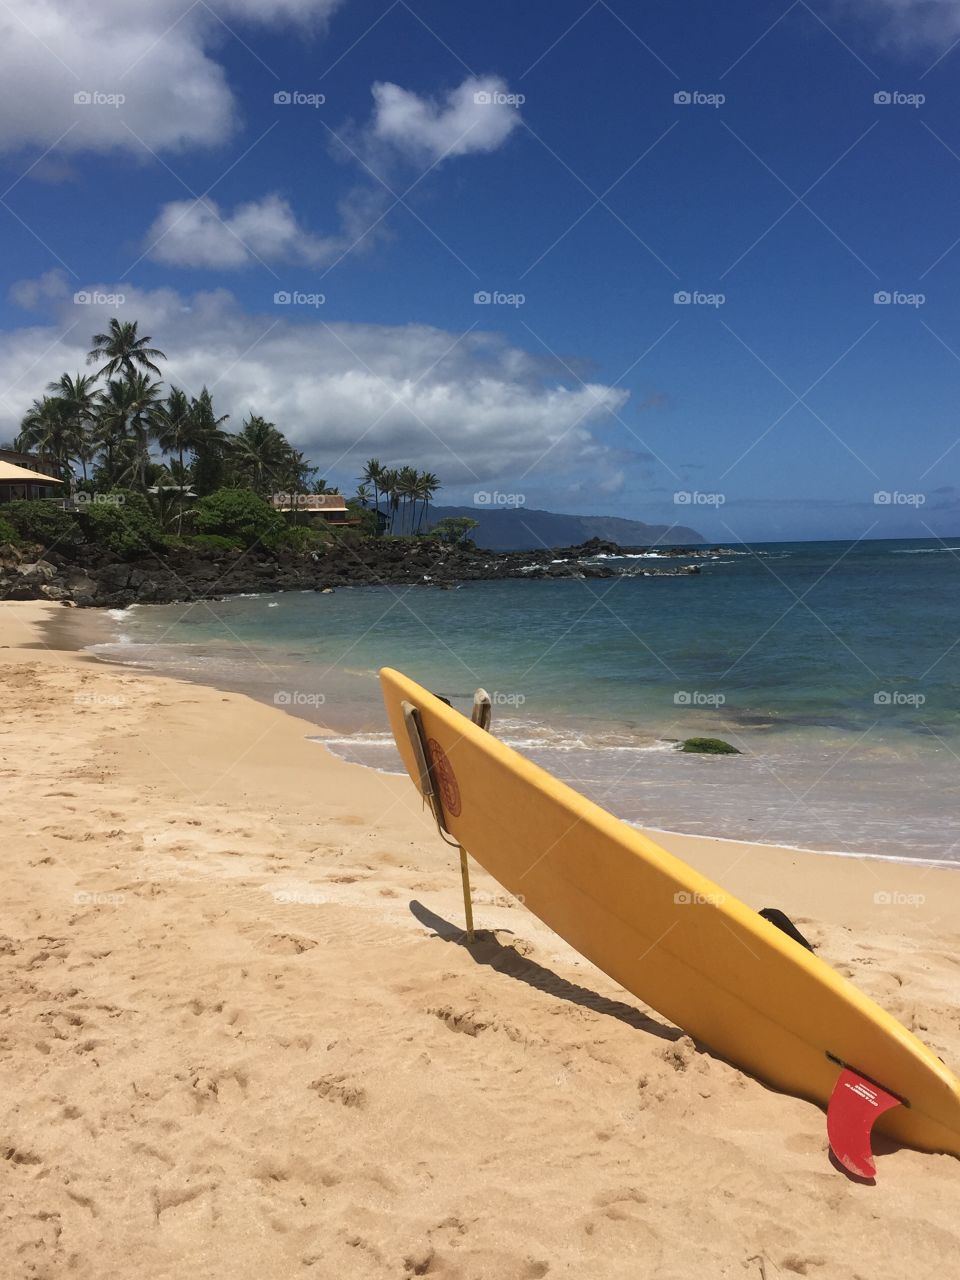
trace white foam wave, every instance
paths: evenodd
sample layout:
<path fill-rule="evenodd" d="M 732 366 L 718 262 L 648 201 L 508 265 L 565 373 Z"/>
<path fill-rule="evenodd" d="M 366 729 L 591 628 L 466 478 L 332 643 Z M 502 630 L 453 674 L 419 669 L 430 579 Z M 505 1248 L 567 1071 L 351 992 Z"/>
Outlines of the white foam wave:
<path fill-rule="evenodd" d="M 909 866 L 925 866 L 960 870 L 960 860 L 924 858 L 913 856 L 859 852 L 847 850 L 818 849 L 807 846 L 783 842 L 772 837 L 765 841 L 754 841 L 737 837 L 714 836 L 696 832 L 685 832 L 654 826 L 631 819 L 626 824 L 645 833 L 688 836 L 692 838 L 731 843 L 758 848 L 781 848 L 786 850 L 822 856 L 897 863 Z"/>
<path fill-rule="evenodd" d="M 944 547 L 900 549 L 893 549 L 890 554 L 934 554 L 953 553 L 960 552 L 960 546 L 942 546 Z"/>

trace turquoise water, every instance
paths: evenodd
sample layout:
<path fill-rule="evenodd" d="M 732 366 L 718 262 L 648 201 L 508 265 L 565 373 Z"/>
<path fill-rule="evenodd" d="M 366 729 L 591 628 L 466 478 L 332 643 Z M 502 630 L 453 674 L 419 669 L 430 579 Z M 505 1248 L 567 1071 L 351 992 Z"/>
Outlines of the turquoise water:
<path fill-rule="evenodd" d="M 127 610 L 118 619 L 118 641 L 99 650 L 105 656 L 247 691 L 314 721 L 333 734 L 333 748 L 350 759 L 385 769 L 397 768 L 374 678 L 380 665 L 394 665 L 465 708 L 479 684 L 492 694 L 497 733 L 620 815 L 642 825 L 839 851 L 960 861 L 960 695 L 960 537 L 956 541 L 769 544 L 704 561 L 700 577 L 480 583 L 449 590 L 415 587 L 342 589 L 331 595 L 300 593 Z M 671 742 L 696 734 L 719 735 L 742 750 L 739 757 L 707 758 L 678 754 Z M 621 562 L 633 572 L 651 565 L 637 559 Z"/>

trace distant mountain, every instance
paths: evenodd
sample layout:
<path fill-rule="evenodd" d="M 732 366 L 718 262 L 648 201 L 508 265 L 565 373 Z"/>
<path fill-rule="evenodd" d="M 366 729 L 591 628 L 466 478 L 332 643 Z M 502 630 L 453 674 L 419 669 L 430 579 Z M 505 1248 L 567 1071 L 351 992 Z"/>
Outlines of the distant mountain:
<path fill-rule="evenodd" d="M 467 516 L 479 522 L 471 536 L 477 545 L 490 550 L 522 550 L 578 544 L 595 537 L 616 542 L 625 546 L 645 546 L 655 543 L 663 545 L 701 545 L 705 540 L 697 531 L 682 525 L 652 525 L 619 517 L 566 515 L 528 508 L 490 508 L 479 506 L 438 506 L 430 510 L 430 524 L 449 516 Z"/>

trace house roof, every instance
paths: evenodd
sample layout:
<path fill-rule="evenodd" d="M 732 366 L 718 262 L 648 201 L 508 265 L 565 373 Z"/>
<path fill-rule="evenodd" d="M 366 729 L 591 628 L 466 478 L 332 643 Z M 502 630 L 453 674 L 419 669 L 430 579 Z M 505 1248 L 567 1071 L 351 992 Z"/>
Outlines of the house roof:
<path fill-rule="evenodd" d="M 345 512 L 349 510 L 345 500 L 341 494 L 325 494 L 277 493 L 272 495 L 271 502 L 275 509 L 283 511 L 297 510 L 311 512 Z"/>
<path fill-rule="evenodd" d="M 0 482 L 51 484 L 62 484 L 63 481 L 48 475 L 23 468 L 4 461 L 0 461 Z"/>

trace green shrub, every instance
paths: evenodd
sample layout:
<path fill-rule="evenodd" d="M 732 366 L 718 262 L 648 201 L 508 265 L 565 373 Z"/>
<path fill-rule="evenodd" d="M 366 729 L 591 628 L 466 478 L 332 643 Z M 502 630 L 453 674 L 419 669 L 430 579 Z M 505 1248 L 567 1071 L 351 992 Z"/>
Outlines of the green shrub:
<path fill-rule="evenodd" d="M 346 504 L 353 518 L 359 519 L 360 523 L 354 527 L 365 537 L 378 537 L 381 531 L 381 521 L 376 512 L 352 498 L 348 498 Z"/>
<path fill-rule="evenodd" d="M 469 517 L 459 516 L 457 517 L 446 517 L 437 522 L 432 528 L 431 533 L 440 540 L 458 545 L 469 546 L 474 545 L 468 536 L 477 526 L 479 522 Z"/>
<path fill-rule="evenodd" d="M 73 514 L 45 500 L 18 500 L 5 505 L 3 511 L 5 522 L 12 526 L 18 536 L 18 540 L 42 545 L 45 550 L 65 550 L 78 545 L 82 539 L 81 529 Z"/>
<path fill-rule="evenodd" d="M 200 534 L 181 539 L 181 545 L 187 545 L 202 549 L 212 550 L 220 552 L 229 552 L 241 550 L 243 545 L 239 539 L 226 537 L 215 534 Z"/>
<path fill-rule="evenodd" d="M 329 546 L 337 544 L 351 546 L 360 544 L 366 541 L 368 536 L 356 527 L 331 523 L 324 531 L 326 535 L 325 544 Z"/>
<path fill-rule="evenodd" d="M 0 516 L 0 545 L 19 542 L 19 537 L 17 530 L 5 519 Z"/>
<path fill-rule="evenodd" d="M 105 548 L 117 556 L 123 558 L 162 548 L 164 544 L 163 532 L 148 505 L 141 495 L 118 491 L 105 495 L 97 495 L 101 500 L 93 500 L 83 506 L 78 516 L 89 542 Z"/>
<path fill-rule="evenodd" d="M 286 527 L 282 516 L 250 489 L 220 489 L 199 500 L 195 509 L 195 527 L 199 535 L 210 534 L 239 539 L 244 546 L 251 547 L 257 544 L 272 548 L 281 540 Z"/>
<path fill-rule="evenodd" d="M 318 549 L 326 545 L 326 540 L 321 533 L 314 529 L 304 526 L 288 526 L 284 531 L 279 540 L 279 544 L 294 551 L 304 553 Z"/>

